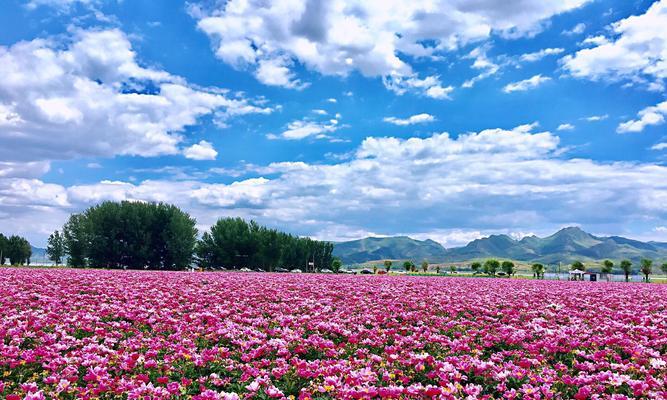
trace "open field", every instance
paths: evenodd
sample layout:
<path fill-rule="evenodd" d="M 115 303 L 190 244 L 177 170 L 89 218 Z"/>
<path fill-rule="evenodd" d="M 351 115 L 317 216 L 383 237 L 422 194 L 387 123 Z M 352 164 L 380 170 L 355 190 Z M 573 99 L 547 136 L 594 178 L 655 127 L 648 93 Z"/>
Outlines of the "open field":
<path fill-rule="evenodd" d="M 226 399 L 247 398 L 559 398 L 667 398 L 667 285 L 488 279 L 446 279 L 405 276 L 338 276 L 332 275 L 146 272 L 52 269 L 0 269 L 0 393 L 5 399 L 72 398 L 164 398 Z"/>

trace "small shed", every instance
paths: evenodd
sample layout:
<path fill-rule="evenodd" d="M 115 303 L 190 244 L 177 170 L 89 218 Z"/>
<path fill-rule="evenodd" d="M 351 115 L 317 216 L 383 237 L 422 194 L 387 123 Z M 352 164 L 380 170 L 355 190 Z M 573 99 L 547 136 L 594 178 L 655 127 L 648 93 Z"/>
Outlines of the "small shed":
<path fill-rule="evenodd" d="M 569 280 L 574 281 L 583 281 L 584 279 L 585 271 L 577 269 L 572 269 L 574 270 L 569 271 Z"/>

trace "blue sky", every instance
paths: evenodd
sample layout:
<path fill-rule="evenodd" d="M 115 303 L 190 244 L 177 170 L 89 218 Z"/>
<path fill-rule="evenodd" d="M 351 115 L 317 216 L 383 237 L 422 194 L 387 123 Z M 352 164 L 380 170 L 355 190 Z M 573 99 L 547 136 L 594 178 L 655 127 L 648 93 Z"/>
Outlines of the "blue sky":
<path fill-rule="evenodd" d="M 20 233 L 39 245 L 72 214 L 100 201 L 125 199 L 172 202 L 194 214 L 202 231 L 219 217 L 240 216 L 291 232 L 331 240 L 398 234 L 435 239 L 449 247 L 492 233 L 545 235 L 567 225 L 577 225 L 596 234 L 618 234 L 642 239 L 667 241 L 667 109 L 665 82 L 667 75 L 667 1 L 604 1 L 600 0 L 430 1 L 209 1 L 173 2 L 102 0 L 7 0 L 0 11 L 0 217 L 3 233 Z"/>

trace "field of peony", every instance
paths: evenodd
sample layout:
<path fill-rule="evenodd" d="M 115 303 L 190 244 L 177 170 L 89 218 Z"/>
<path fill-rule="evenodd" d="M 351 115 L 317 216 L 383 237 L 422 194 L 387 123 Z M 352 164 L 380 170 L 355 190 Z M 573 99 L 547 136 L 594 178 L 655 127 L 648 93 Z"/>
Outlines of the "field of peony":
<path fill-rule="evenodd" d="M 428 398 L 521 398 L 526 399 L 667 398 L 667 285 L 421 277 L 278 274 L 140 272 L 125 271 L 0 269 L 0 399 L 83 398 L 225 399 Z"/>

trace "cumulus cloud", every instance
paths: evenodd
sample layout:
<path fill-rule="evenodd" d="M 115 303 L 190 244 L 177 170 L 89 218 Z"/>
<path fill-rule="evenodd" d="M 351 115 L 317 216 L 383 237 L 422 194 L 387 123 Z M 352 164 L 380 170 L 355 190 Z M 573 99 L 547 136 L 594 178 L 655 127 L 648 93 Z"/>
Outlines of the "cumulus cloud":
<path fill-rule="evenodd" d="M 560 124 L 557 128 L 558 131 L 567 131 L 572 130 L 575 128 L 574 125 L 573 125 L 569 123 L 563 123 L 565 124 Z"/>
<path fill-rule="evenodd" d="M 510 93 L 520 91 L 526 91 L 537 87 L 551 80 L 551 78 L 542 76 L 541 73 L 530 78 L 521 81 L 515 82 L 508 84 L 503 88 L 503 92 Z"/>
<path fill-rule="evenodd" d="M 574 77 L 585 78 L 596 80 L 617 80 L 624 79 L 636 82 L 655 81 L 663 82 L 667 75 L 667 0 L 661 0 L 652 4 L 644 14 L 629 17 L 616 22 L 611 25 L 609 38 L 599 38 L 591 39 L 589 43 L 598 45 L 591 48 L 582 49 L 573 55 L 569 55 L 563 58 L 563 67 Z"/>
<path fill-rule="evenodd" d="M 141 65 L 126 35 L 118 29 L 104 30 L 77 30 L 67 39 L 51 38 L 20 42 L 8 47 L 0 46 L 0 132 L 0 139 L 14 145 L 0 147 L 0 157 L 4 160 L 48 160 L 95 156 L 133 155 L 150 156 L 177 154 L 186 127 L 196 124 L 200 117 L 211 114 L 220 121 L 243 114 L 271 112 L 270 108 L 256 106 L 241 98 L 229 98 L 224 90 L 198 87 L 163 70 Z"/>
<path fill-rule="evenodd" d="M 404 126 L 424 123 L 433 122 L 435 119 L 435 117 L 427 113 L 416 114 L 411 116 L 407 118 L 387 117 L 383 119 L 385 122 L 390 123 L 395 125 Z"/>
<path fill-rule="evenodd" d="M 667 116 L 667 100 L 654 106 L 648 107 L 642 110 L 638 114 L 639 119 L 631 120 L 621 123 L 617 128 L 617 132 L 621 133 L 638 132 L 643 131 L 645 127 L 655 125 L 662 125 L 665 121 L 665 116 Z"/>
<path fill-rule="evenodd" d="M 652 150 L 660 151 L 661 150 L 667 149 L 667 142 L 662 142 L 656 144 L 651 147 Z"/>
<path fill-rule="evenodd" d="M 562 34 L 569 36 L 572 36 L 581 34 L 585 31 L 586 27 L 586 24 L 582 23 L 577 23 L 572 29 L 563 31 Z"/>
<path fill-rule="evenodd" d="M 338 120 L 334 119 L 325 122 L 313 121 L 304 119 L 291 122 L 287 125 L 286 129 L 278 135 L 274 134 L 268 134 L 266 138 L 273 139 L 299 140 L 311 137 L 318 139 L 332 139 L 327 133 L 333 132 L 339 129 L 340 127 Z"/>
<path fill-rule="evenodd" d="M 330 239 L 337 239 L 324 234 L 348 237 L 345 232 L 380 232 L 386 234 L 406 232 L 490 232 L 504 229 L 514 232 L 527 232 L 539 227 L 556 227 L 576 221 L 599 231 L 621 231 L 629 221 L 650 221 L 655 226 L 667 226 L 667 167 L 653 164 L 621 162 L 601 162 L 565 158 L 557 136 L 547 131 L 536 131 L 536 124 L 508 129 L 491 129 L 454 136 L 442 133 L 423 138 L 374 137 L 365 139 L 348 159 L 328 164 L 311 164 L 303 162 L 274 163 L 264 166 L 246 166 L 247 177 L 228 184 L 193 180 L 149 180 L 137 183 L 112 181 L 71 186 L 53 185 L 26 176 L 0 179 L 0 214 L 10 215 L 18 204 L 27 204 L 40 212 L 12 215 L 12 221 L 26 226 L 36 214 L 45 221 L 63 222 L 67 211 L 80 209 L 103 200 L 129 199 L 172 202 L 191 212 L 202 226 L 213 223 L 219 215 L 242 216 L 298 233 Z M 51 216 L 44 216 L 45 210 L 53 210 Z"/>
<path fill-rule="evenodd" d="M 539 32 L 550 17 L 578 8 L 591 0 L 549 0 L 537 2 L 524 0 L 509 3 L 484 0 L 472 3 L 459 1 L 447 2 L 387 0 L 382 2 L 347 0 L 324 1 L 318 0 L 279 1 L 268 2 L 261 0 L 230 0 L 232 1 L 190 5 L 190 14 L 197 19 L 197 26 L 211 38 L 216 56 L 235 68 L 253 71 L 262 82 L 289 87 L 298 86 L 288 71 L 296 67 L 291 63 L 298 63 L 310 70 L 325 75 L 346 76 L 355 70 L 367 77 L 382 77 L 389 88 L 416 91 L 437 99 L 447 98 L 446 85 L 418 85 L 416 81 L 428 79 L 415 73 L 407 58 L 434 57 L 465 45 L 487 39 L 494 33 L 507 38 L 531 36 Z M 268 81 L 265 74 L 256 71 L 271 66 Z M 396 80 L 404 84 L 396 86 Z"/>
<path fill-rule="evenodd" d="M 210 142 L 202 140 L 200 142 L 184 149 L 183 153 L 186 158 L 196 160 L 215 160 L 218 154 L 218 153 Z"/>

